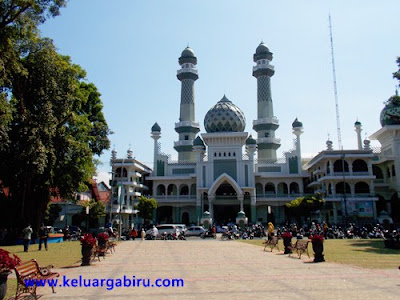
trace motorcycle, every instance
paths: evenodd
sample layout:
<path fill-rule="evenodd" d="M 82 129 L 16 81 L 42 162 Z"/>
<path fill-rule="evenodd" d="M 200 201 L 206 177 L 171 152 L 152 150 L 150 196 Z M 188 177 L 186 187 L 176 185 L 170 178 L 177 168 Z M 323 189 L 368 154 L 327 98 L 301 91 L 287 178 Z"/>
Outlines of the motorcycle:
<path fill-rule="evenodd" d="M 207 238 L 212 238 L 216 239 L 216 233 L 214 233 L 210 231 L 206 231 L 200 235 L 200 238 L 204 239 Z"/>
<path fill-rule="evenodd" d="M 238 233 L 233 233 L 229 231 L 228 232 L 224 232 L 221 237 L 221 239 L 225 241 L 227 240 L 231 240 L 238 239 L 240 238 L 240 234 Z"/>

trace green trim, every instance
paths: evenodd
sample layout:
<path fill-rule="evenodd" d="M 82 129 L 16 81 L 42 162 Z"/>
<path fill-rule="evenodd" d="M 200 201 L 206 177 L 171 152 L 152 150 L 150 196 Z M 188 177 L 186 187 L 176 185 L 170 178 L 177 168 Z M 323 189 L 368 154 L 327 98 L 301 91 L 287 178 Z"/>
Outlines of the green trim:
<path fill-rule="evenodd" d="M 193 146 L 189 145 L 183 145 L 179 146 L 174 146 L 174 149 L 178 152 L 191 152 L 193 150 Z"/>
<path fill-rule="evenodd" d="M 180 80 L 189 79 L 193 79 L 191 80 L 196 81 L 199 77 L 198 75 L 192 72 L 183 72 L 178 74 L 177 73 L 177 78 Z"/>
<path fill-rule="evenodd" d="M 269 150 L 273 149 L 271 150 L 276 150 L 281 146 L 280 144 L 270 143 L 262 143 L 258 144 L 258 150 L 263 150 L 267 149 Z"/>
<path fill-rule="evenodd" d="M 191 168 L 186 168 L 188 169 L 173 169 L 172 172 L 173 175 L 184 174 L 191 174 L 195 173 L 195 169 Z"/>
<path fill-rule="evenodd" d="M 175 131 L 180 134 L 181 133 L 192 133 L 196 134 L 201 131 L 200 130 L 198 127 L 186 126 L 184 127 L 177 127 L 176 126 Z"/>
<path fill-rule="evenodd" d="M 256 206 L 254 205 L 250 205 L 251 213 L 251 223 L 256 224 L 257 219 L 256 216 L 257 218 L 256 213 Z"/>
<path fill-rule="evenodd" d="M 275 71 L 269 68 L 264 68 L 266 69 L 258 69 L 253 71 L 253 76 L 256 77 L 262 76 L 265 75 L 270 77 L 274 75 Z"/>
<path fill-rule="evenodd" d="M 275 130 L 279 128 L 279 126 L 278 124 L 268 123 L 263 123 L 261 124 L 253 125 L 253 129 L 257 132 L 263 130 Z"/>

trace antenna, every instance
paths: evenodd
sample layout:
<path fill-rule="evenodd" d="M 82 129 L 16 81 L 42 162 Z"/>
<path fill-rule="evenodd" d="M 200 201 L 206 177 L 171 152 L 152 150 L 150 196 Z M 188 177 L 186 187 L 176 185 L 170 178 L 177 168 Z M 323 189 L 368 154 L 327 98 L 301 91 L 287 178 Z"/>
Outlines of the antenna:
<path fill-rule="evenodd" d="M 338 148 L 342 150 L 341 135 L 340 123 L 339 108 L 338 98 L 337 89 L 336 76 L 335 65 L 334 56 L 333 37 L 332 33 L 331 16 L 329 12 L 329 20 L 330 40 L 331 46 L 332 66 L 333 77 L 334 87 L 335 102 L 336 112 L 337 132 L 338 142 Z"/>

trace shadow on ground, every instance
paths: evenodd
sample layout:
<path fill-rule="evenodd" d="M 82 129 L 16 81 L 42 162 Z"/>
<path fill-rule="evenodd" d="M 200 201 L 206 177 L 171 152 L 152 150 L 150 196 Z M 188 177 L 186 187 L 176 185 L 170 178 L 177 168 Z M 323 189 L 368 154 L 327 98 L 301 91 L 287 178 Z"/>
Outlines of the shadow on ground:
<path fill-rule="evenodd" d="M 363 251 L 376 253 L 381 254 L 387 254 L 391 255 L 396 254 L 400 254 L 400 250 L 392 249 L 385 248 L 383 240 L 379 239 L 377 240 L 370 239 L 366 240 L 358 240 L 350 243 L 349 245 L 353 247 L 361 247 L 364 249 L 358 249 L 355 251 Z"/>

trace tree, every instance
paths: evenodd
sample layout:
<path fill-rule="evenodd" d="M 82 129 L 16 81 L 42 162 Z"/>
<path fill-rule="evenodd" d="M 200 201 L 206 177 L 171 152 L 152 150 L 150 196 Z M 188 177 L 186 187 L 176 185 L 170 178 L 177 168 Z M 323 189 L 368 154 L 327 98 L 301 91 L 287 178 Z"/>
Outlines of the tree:
<path fill-rule="evenodd" d="M 140 198 L 139 196 L 139 201 L 137 207 L 139 216 L 144 219 L 145 224 L 147 224 L 149 220 L 153 219 L 153 212 L 158 206 L 157 201 L 153 198 L 149 198 L 142 196 Z"/>
<path fill-rule="evenodd" d="M 81 201 L 80 203 L 83 207 L 81 214 L 83 215 L 83 220 L 87 219 L 86 218 L 86 207 L 89 206 L 89 228 L 95 228 L 99 227 L 99 219 L 105 216 L 105 205 L 101 202 L 96 201 L 95 199 L 91 199 L 88 203 L 88 201 Z"/>
<path fill-rule="evenodd" d="M 299 197 L 284 205 L 289 208 L 290 213 L 294 215 L 299 218 L 303 216 L 308 217 L 310 217 L 312 212 L 319 210 L 323 207 L 325 201 L 322 197 L 322 193 L 315 193 L 317 194 L 302 196 L 304 197 Z"/>
<path fill-rule="evenodd" d="M 85 82 L 85 71 L 79 66 L 71 63 L 70 58 L 57 53 L 51 41 L 47 39 L 42 39 L 32 46 L 28 55 L 21 59 L 21 64 L 26 72 L 13 75 L 11 90 L 12 95 L 10 103 L 11 113 L 11 120 L 6 131 L 10 142 L 5 150 L 0 152 L 0 178 L 4 179 L 5 186 L 9 186 L 13 198 L 19 205 L 18 214 L 22 216 L 18 223 L 26 221 L 38 226 L 42 219 L 51 195 L 55 193 L 66 199 L 71 199 L 74 192 L 87 189 L 86 182 L 90 181 L 95 172 L 93 155 L 100 155 L 104 149 L 109 148 L 109 141 L 107 137 L 109 130 L 102 112 L 102 105 L 99 92 L 93 84 Z"/>

